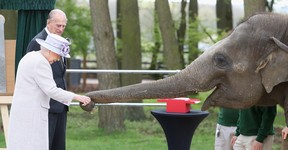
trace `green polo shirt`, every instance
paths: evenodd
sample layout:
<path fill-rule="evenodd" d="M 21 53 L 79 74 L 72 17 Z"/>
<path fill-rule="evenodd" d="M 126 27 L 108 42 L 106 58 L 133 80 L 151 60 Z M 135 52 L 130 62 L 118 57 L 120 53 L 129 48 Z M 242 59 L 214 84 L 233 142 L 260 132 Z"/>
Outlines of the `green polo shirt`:
<path fill-rule="evenodd" d="M 241 109 L 239 112 L 239 119 L 237 125 L 236 134 L 234 135 L 239 136 L 241 133 L 241 135 L 248 136 L 257 136 L 256 140 L 259 142 L 263 143 L 264 139 L 269 135 L 273 135 L 274 134 L 274 130 L 273 125 L 275 118 L 277 109 L 276 106 L 263 107 L 259 106 L 254 106 L 248 109 Z"/>
<path fill-rule="evenodd" d="M 224 108 L 220 107 L 219 110 L 218 116 L 218 120 L 217 123 L 221 125 L 230 127 L 233 126 L 237 126 L 237 123 L 239 115 L 239 110 L 235 109 L 228 108 Z"/>

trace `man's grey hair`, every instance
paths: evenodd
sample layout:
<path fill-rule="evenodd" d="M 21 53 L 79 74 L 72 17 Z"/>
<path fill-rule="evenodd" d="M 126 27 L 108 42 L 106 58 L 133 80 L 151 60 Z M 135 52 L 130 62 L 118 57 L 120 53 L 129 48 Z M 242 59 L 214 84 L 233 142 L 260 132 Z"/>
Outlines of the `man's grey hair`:
<path fill-rule="evenodd" d="M 59 9 L 54 9 L 52 10 L 51 10 L 48 16 L 48 20 L 53 20 L 54 16 L 57 15 L 63 15 L 66 19 L 67 20 L 66 14 L 61 10 Z"/>

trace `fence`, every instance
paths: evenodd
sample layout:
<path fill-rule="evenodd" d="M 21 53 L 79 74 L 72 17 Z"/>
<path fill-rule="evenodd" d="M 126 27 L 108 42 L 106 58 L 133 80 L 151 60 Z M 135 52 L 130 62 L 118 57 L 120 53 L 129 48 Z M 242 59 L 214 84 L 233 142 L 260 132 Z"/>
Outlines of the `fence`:
<path fill-rule="evenodd" d="M 67 69 L 66 73 L 123 73 L 140 74 L 174 74 L 180 72 L 180 70 L 103 70 L 105 69 L 101 70 L 87 69 Z"/>

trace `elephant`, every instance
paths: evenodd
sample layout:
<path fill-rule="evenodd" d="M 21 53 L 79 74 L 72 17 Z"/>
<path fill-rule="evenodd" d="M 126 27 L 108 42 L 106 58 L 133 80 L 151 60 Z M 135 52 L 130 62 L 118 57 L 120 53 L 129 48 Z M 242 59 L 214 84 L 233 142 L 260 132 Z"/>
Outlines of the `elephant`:
<path fill-rule="evenodd" d="M 227 36 L 204 51 L 201 55 L 179 72 L 166 78 L 157 80 L 152 82 L 140 83 L 112 89 L 87 92 L 85 95 L 89 96 L 94 103 L 127 102 L 133 100 L 157 98 L 166 98 L 185 97 L 192 93 L 203 92 L 212 90 L 211 94 L 203 102 L 201 110 L 205 111 L 212 107 L 222 107 L 239 109 L 244 108 L 248 108 L 254 105 L 265 106 L 270 106 L 278 104 L 284 108 L 286 123 L 288 125 L 288 55 L 288 15 L 277 13 L 263 13 L 256 13 L 248 17 L 236 26 Z M 82 107 L 85 110 L 92 110 L 93 102 L 90 106 Z"/>

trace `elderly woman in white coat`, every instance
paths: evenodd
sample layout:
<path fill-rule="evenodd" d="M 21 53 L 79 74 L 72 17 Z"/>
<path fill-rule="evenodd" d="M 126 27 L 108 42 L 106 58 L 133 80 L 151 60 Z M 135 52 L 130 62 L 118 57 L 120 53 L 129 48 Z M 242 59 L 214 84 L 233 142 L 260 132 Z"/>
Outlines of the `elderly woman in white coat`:
<path fill-rule="evenodd" d="M 10 114 L 10 118 L 7 150 L 49 150 L 48 133 L 48 118 L 49 100 L 52 98 L 68 106 L 73 99 L 77 100 L 83 105 L 87 105 L 92 100 L 88 97 L 75 94 L 57 87 L 53 79 L 52 70 L 50 64 L 64 57 L 69 58 L 69 42 L 60 36 L 53 34 L 49 34 L 45 41 L 37 38 L 37 42 L 41 45 L 41 50 L 28 53 L 21 60 L 19 64 L 16 78 L 16 82 Z"/>

